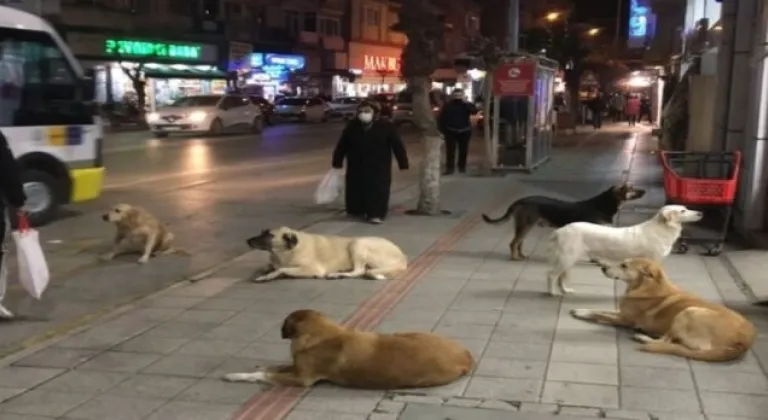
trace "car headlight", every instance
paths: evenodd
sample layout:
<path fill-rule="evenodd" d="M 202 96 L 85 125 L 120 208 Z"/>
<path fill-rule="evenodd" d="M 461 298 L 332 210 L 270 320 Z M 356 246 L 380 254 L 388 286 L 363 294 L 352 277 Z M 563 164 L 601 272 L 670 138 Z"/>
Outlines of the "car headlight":
<path fill-rule="evenodd" d="M 192 122 L 201 122 L 206 119 L 207 115 L 207 113 L 202 111 L 197 111 L 190 114 L 189 113 L 188 119 Z"/>
<path fill-rule="evenodd" d="M 151 112 L 146 115 L 146 118 L 147 122 L 155 122 L 159 120 L 159 114 L 155 112 Z"/>

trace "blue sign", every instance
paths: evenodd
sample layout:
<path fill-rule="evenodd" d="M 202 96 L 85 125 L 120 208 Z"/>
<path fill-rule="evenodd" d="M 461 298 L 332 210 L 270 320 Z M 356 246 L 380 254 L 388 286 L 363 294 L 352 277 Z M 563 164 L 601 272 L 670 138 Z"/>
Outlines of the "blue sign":
<path fill-rule="evenodd" d="M 264 64 L 266 65 L 281 66 L 291 71 L 300 70 L 305 67 L 305 57 L 298 55 L 294 55 L 274 54 L 268 53 L 264 55 Z"/>
<path fill-rule="evenodd" d="M 646 4 L 647 0 L 630 0 L 628 34 L 628 44 L 629 48 L 644 48 L 649 37 L 652 33 L 649 23 L 650 7 Z"/>
<path fill-rule="evenodd" d="M 264 54 L 260 53 L 252 53 L 250 57 L 249 63 L 252 68 L 255 68 L 260 67 L 264 65 Z"/>

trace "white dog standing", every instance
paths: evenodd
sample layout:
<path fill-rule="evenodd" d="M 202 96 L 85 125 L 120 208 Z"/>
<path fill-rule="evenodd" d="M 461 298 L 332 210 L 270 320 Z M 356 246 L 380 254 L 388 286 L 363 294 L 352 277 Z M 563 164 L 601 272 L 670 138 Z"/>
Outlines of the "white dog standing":
<path fill-rule="evenodd" d="M 584 222 L 572 223 L 556 230 L 551 237 L 553 245 L 553 268 L 548 274 L 548 290 L 550 295 L 555 296 L 571 293 L 575 290 L 565 286 L 569 271 L 579 260 L 590 259 L 588 260 L 618 262 L 631 258 L 647 258 L 658 261 L 663 260 L 669 253 L 682 232 L 682 223 L 698 222 L 703 216 L 702 212 L 691 210 L 681 205 L 665 205 L 652 218 L 639 224 L 627 227 L 615 227 Z M 555 289 L 556 280 L 560 293 Z"/>

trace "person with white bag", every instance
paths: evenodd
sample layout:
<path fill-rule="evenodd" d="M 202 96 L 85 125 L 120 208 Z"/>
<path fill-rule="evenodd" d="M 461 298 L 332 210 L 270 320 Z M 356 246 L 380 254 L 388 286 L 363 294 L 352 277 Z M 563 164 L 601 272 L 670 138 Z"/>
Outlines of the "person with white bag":
<path fill-rule="evenodd" d="M 11 151 L 4 135 L 0 132 L 0 319 L 11 319 L 15 315 L 3 305 L 8 277 L 8 266 L 7 262 L 8 250 L 8 243 L 11 237 L 10 231 L 11 227 L 9 219 L 9 206 L 19 211 L 23 210 L 26 199 L 21 180 L 20 169 Z"/>

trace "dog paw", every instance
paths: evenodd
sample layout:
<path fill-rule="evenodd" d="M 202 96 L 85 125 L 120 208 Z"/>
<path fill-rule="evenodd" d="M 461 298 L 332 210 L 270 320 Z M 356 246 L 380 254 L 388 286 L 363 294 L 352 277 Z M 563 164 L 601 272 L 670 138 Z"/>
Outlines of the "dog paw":
<path fill-rule="evenodd" d="M 264 372 L 253 372 L 251 373 L 232 373 L 224 375 L 223 378 L 225 381 L 232 382 L 247 382 L 254 383 L 266 380 Z"/>
<path fill-rule="evenodd" d="M 381 274 L 376 274 L 371 276 L 371 278 L 374 280 L 386 280 L 386 276 L 385 276 Z"/>
<path fill-rule="evenodd" d="M 562 287 L 561 290 L 562 295 L 564 295 L 573 294 L 575 291 L 575 289 L 567 287 Z"/>
<path fill-rule="evenodd" d="M 589 309 L 572 309 L 570 312 L 571 316 L 577 319 L 585 320 L 589 318 L 593 312 Z"/>
<path fill-rule="evenodd" d="M 106 262 L 113 260 L 115 256 L 113 253 L 109 253 L 99 256 L 99 258 L 100 260 Z"/>
<path fill-rule="evenodd" d="M 137 263 L 141 264 L 145 264 L 149 261 L 149 257 L 145 256 L 142 256 L 142 257 L 138 259 Z"/>
<path fill-rule="evenodd" d="M 561 297 L 561 293 L 559 291 L 555 290 L 549 290 L 546 294 L 547 296 L 554 297 Z"/>
<path fill-rule="evenodd" d="M 632 337 L 633 340 L 640 343 L 648 343 L 654 341 L 654 339 L 644 334 L 640 333 L 635 333 Z"/>
<path fill-rule="evenodd" d="M 269 281 L 269 278 L 266 276 L 257 276 L 252 279 L 252 282 L 264 282 Z"/>

